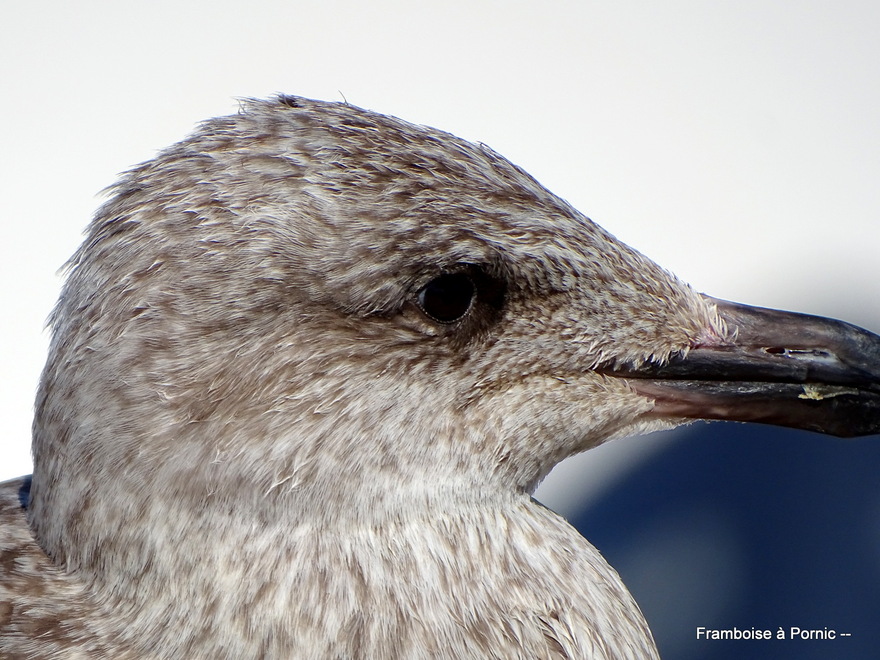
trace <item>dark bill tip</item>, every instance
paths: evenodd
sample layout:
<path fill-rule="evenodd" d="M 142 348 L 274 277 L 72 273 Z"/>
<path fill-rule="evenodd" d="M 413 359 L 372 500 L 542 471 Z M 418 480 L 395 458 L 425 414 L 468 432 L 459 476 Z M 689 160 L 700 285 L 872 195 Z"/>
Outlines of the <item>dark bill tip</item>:
<path fill-rule="evenodd" d="M 655 401 L 654 416 L 756 422 L 809 430 L 844 437 L 852 437 L 880 433 L 880 336 L 845 322 L 802 314 L 752 307 L 710 299 L 732 332 L 732 340 L 720 345 L 695 346 L 684 356 L 676 356 L 665 363 L 602 370 L 608 375 L 626 378 L 634 390 Z"/>

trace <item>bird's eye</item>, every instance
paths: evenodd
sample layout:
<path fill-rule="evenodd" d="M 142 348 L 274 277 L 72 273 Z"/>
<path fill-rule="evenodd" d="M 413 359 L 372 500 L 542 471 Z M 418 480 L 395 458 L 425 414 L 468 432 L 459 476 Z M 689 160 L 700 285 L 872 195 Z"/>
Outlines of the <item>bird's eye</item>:
<path fill-rule="evenodd" d="M 470 276 L 465 273 L 451 273 L 441 275 L 429 282 L 418 292 L 417 299 L 419 306 L 423 312 L 436 321 L 443 323 L 453 323 L 465 316 L 472 307 L 476 294 L 476 287 Z"/>

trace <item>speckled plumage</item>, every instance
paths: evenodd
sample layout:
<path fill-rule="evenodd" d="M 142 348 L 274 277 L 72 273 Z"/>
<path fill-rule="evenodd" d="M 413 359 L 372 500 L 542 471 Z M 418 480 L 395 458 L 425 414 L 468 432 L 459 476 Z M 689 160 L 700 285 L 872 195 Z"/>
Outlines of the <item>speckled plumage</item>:
<path fill-rule="evenodd" d="M 649 416 L 653 403 L 620 379 L 595 372 L 596 365 L 655 363 L 728 337 L 712 303 L 608 234 L 493 151 L 446 134 L 347 105 L 282 97 L 243 103 L 240 114 L 205 121 L 193 135 L 123 176 L 89 228 L 52 317 L 53 338 L 37 401 L 34 429 L 34 475 L 29 499 L 18 480 L 0 490 L 0 655 L 19 658 L 629 658 L 643 660 L 657 656 L 647 625 L 616 573 L 572 527 L 529 497 L 556 462 L 612 438 L 675 423 Z M 477 281 L 478 298 L 463 320 L 444 325 L 422 312 L 417 293 L 438 274 L 465 269 Z"/>

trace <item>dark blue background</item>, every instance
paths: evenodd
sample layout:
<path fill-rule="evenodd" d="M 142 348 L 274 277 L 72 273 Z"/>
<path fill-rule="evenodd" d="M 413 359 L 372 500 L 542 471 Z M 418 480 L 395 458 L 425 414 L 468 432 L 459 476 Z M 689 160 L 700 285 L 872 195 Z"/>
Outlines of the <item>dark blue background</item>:
<path fill-rule="evenodd" d="M 880 653 L 880 437 L 847 440 L 763 426 L 726 423 L 698 424 L 684 430 L 666 449 L 655 454 L 570 519 L 619 572 L 646 614 L 664 660 L 684 660 L 877 659 Z M 709 641 L 696 639 L 696 626 L 720 629 L 772 629 L 774 640 Z M 780 625 L 788 635 L 790 626 L 850 632 L 852 637 L 833 640 L 775 640 Z"/>

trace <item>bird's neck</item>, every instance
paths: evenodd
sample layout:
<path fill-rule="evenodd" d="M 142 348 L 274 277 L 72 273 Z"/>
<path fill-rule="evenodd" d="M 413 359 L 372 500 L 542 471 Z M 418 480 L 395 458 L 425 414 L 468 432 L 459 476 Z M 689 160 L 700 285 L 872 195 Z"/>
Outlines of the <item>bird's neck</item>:
<path fill-rule="evenodd" d="M 555 657 L 561 639 L 573 657 L 596 643 L 634 645 L 607 657 L 650 658 L 653 646 L 642 617 L 617 576 L 596 551 L 564 521 L 521 494 L 511 494 L 506 500 L 410 509 L 394 516 L 361 523 L 342 517 L 333 525 L 324 518 L 300 521 L 243 519 L 231 513 L 224 519 L 215 512 L 170 515 L 165 502 L 155 511 L 165 522 L 145 511 L 149 523 L 142 534 L 124 529 L 102 549 L 101 573 L 93 572 L 94 593 L 110 594 L 101 605 L 126 645 L 142 646 L 143 655 L 223 657 L 289 656 L 295 649 L 312 648 L 316 657 L 368 657 L 411 656 L 484 657 L 521 647 L 529 657 Z M 617 641 L 621 625 L 633 634 L 632 640 Z"/>

